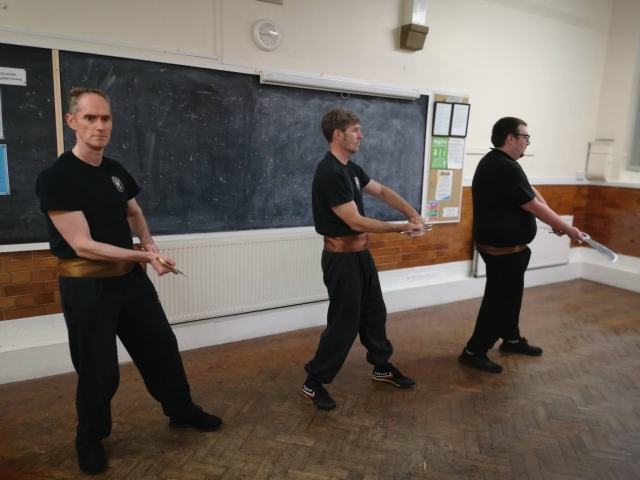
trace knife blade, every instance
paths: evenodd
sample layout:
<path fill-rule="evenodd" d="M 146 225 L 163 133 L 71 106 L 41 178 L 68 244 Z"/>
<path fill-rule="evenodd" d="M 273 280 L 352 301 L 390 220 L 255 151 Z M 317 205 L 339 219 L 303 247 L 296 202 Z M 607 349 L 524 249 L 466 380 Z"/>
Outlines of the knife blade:
<path fill-rule="evenodd" d="M 424 223 L 423 230 L 416 234 L 411 231 L 403 231 L 399 233 L 403 234 L 412 237 L 412 238 L 416 238 L 424 235 L 424 233 L 431 230 L 433 226 L 432 224 L 428 224 Z"/>
<path fill-rule="evenodd" d="M 582 232 L 583 236 L 583 240 L 589 245 L 601 254 L 606 258 L 612 262 L 615 262 L 617 259 L 617 254 L 605 246 L 594 240 L 586 233 Z"/>
<path fill-rule="evenodd" d="M 617 254 L 605 246 L 594 240 L 585 232 L 581 232 L 583 236 L 583 240 L 589 245 L 593 248 L 599 253 L 612 262 L 615 262 L 617 259 Z M 552 231 L 549 231 L 549 233 L 556 233 Z"/>

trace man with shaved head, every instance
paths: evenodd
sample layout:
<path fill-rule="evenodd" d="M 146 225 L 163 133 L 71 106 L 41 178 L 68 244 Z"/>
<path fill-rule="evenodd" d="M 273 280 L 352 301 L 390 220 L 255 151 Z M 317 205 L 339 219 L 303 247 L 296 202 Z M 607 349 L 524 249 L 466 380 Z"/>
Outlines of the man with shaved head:
<path fill-rule="evenodd" d="M 75 444 L 80 468 L 84 473 L 95 474 L 107 468 L 101 441 L 111 433 L 111 402 L 119 383 L 116 335 L 120 339 L 138 368 L 151 395 L 160 402 L 171 427 L 214 431 L 223 423 L 194 404 L 175 338 L 152 283 L 140 263 L 150 264 L 159 276 L 166 274 L 175 263 L 173 259 L 160 253 L 151 236 L 141 209 L 135 199 L 141 188 L 120 163 L 103 155 L 105 147 L 109 144 L 113 123 L 109 98 L 100 90 L 75 88 L 69 92 L 69 112 L 66 116 L 67 125 L 76 132 L 76 143 L 72 150 L 64 153 L 39 175 L 36 188 L 41 210 L 45 215 L 52 254 L 59 258 L 59 278 L 62 308 L 68 331 L 71 356 L 78 378 L 76 401 L 78 424 Z M 131 231 L 135 233 L 146 251 L 134 250 Z"/>

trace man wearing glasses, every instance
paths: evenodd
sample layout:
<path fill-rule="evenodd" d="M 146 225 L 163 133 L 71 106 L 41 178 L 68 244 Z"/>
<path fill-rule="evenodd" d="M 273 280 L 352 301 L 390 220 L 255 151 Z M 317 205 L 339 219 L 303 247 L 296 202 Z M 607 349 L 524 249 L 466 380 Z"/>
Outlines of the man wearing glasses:
<path fill-rule="evenodd" d="M 535 356 L 542 355 L 542 349 L 529 345 L 526 339 L 520 336 L 519 319 L 524 286 L 524 274 L 530 260 L 531 252 L 527 245 L 533 240 L 537 232 L 535 217 L 551 226 L 554 232 L 560 236 L 566 234 L 573 240 L 582 240 L 582 234 L 578 229 L 567 224 L 550 208 L 537 190 L 531 186 L 518 160 L 523 157 L 530 140 L 527 125 L 524 121 L 513 117 L 504 117 L 493 126 L 491 140 L 495 148 L 481 159 L 476 170 L 472 184 L 473 210 L 473 235 L 476 248 L 486 264 L 486 284 L 485 291 L 473 334 L 459 358 L 460 363 L 481 370 L 498 374 L 504 368 L 488 358 L 487 353 L 499 338 L 503 339 L 500 351 Z"/>

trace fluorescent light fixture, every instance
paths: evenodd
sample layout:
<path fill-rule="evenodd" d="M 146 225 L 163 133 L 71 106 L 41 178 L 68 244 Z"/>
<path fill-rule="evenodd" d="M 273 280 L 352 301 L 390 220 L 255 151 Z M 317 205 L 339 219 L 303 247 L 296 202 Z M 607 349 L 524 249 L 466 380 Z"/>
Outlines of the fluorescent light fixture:
<path fill-rule="evenodd" d="M 260 71 L 260 83 L 265 84 L 279 85 L 290 87 L 300 87 L 312 89 L 366 95 L 416 100 L 420 97 L 420 92 L 415 89 L 391 87 L 361 81 L 316 75 L 264 71 Z"/>

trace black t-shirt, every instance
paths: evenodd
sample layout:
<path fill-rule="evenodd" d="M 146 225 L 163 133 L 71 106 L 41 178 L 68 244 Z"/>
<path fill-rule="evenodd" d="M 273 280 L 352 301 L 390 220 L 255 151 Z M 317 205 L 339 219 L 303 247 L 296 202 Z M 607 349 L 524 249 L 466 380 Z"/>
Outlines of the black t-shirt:
<path fill-rule="evenodd" d="M 345 166 L 329 151 L 324 158 L 317 166 L 312 186 L 312 205 L 315 228 L 318 233 L 322 235 L 339 237 L 344 236 L 356 235 L 362 233 L 353 230 L 335 214 L 332 208 L 355 200 L 360 216 L 365 216 L 362 193 L 362 189 L 369 183 L 370 179 L 360 166 L 350 161 Z"/>
<path fill-rule="evenodd" d="M 38 177 L 36 185 L 36 193 L 40 200 L 40 210 L 44 213 L 51 211 L 82 211 L 88 223 L 92 240 L 131 250 L 133 242 L 127 218 L 127 202 L 140 192 L 140 188 L 132 177 L 119 162 L 103 156 L 100 166 L 93 166 L 79 159 L 71 152 L 65 152 L 48 168 L 42 171 Z M 59 258 L 75 258 L 79 257 L 54 226 L 49 216 L 45 215 L 48 227 L 48 235 L 52 253 Z"/>
<path fill-rule="evenodd" d="M 509 247 L 528 244 L 533 240 L 536 234 L 536 223 L 534 215 L 524 210 L 520 207 L 535 198 L 535 194 L 521 166 L 507 154 L 500 150 L 494 149 L 481 159 L 474 175 L 472 185 L 473 211 L 473 228 L 474 240 L 479 244 L 488 245 L 496 247 Z"/>

